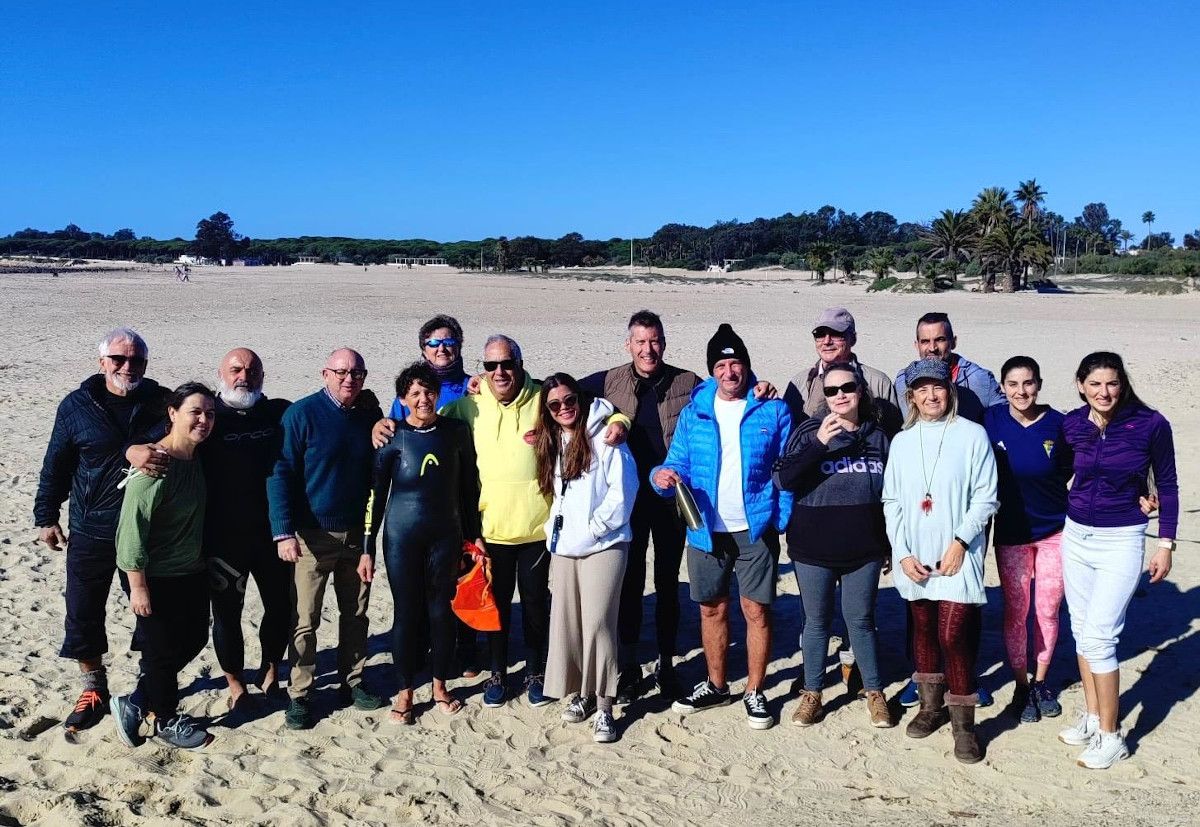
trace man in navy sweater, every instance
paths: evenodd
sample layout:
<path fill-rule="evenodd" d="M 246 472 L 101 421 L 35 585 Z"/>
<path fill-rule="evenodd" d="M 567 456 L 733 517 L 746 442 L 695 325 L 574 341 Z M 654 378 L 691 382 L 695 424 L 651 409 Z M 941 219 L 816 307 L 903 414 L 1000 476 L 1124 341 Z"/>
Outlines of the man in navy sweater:
<path fill-rule="evenodd" d="M 297 621 L 290 647 L 289 707 L 284 720 L 289 729 L 306 729 L 314 723 L 308 696 L 315 678 L 317 637 L 325 588 L 331 574 L 339 610 L 338 668 L 342 702 L 364 710 L 379 709 L 386 701 L 366 690 L 362 683 L 367 651 L 370 557 L 363 548 L 361 527 L 370 490 L 373 459 L 371 428 L 383 415 L 373 394 L 363 392 L 367 371 L 361 354 L 344 347 L 330 354 L 322 371 L 323 389 L 294 403 L 283 416 L 281 453 L 267 485 L 271 526 L 280 559 L 293 564 Z"/>

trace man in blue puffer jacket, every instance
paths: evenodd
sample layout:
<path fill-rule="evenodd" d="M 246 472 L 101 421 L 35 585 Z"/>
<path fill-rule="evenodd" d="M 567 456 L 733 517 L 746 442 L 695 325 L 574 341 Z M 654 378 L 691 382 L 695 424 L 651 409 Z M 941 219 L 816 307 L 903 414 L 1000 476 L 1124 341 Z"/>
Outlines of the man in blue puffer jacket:
<path fill-rule="evenodd" d="M 691 596 L 701 607 L 701 632 L 709 677 L 697 685 L 689 696 L 673 703 L 674 710 L 686 714 L 730 703 L 731 697 L 725 678 L 729 630 L 730 587 L 733 574 L 738 576 L 740 600 L 747 627 L 748 684 L 743 699 L 750 728 L 766 729 L 774 724 L 761 689 L 770 653 L 770 606 L 774 599 L 777 534 L 789 522 L 792 494 L 776 490 L 771 483 L 771 469 L 787 444 L 791 421 L 787 406 L 780 400 L 757 400 L 748 391 L 755 381 L 747 348 L 729 324 L 722 324 L 707 345 L 707 364 L 712 377 L 694 389 L 691 403 L 682 411 L 665 462 L 651 471 L 650 482 L 659 496 L 671 496 L 680 481 L 692 489 L 702 524 L 688 530 L 687 562 Z"/>

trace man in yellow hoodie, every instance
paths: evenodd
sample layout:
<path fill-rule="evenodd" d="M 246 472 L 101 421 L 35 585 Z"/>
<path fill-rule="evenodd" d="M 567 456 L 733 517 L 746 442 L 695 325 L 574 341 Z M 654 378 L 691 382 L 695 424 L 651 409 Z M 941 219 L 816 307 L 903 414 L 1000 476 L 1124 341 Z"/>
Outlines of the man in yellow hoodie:
<path fill-rule="evenodd" d="M 540 385 L 526 374 L 518 342 L 498 333 L 486 339 L 483 357 L 484 377 L 477 393 L 471 393 L 440 410 L 441 414 L 466 421 L 473 433 L 481 486 L 479 508 L 482 515 L 483 534 L 492 563 L 492 585 L 501 616 L 501 631 L 488 634 L 491 673 L 484 690 L 483 704 L 491 709 L 503 706 L 508 696 L 506 682 L 511 606 L 514 588 L 519 588 L 522 607 L 522 627 L 528 652 L 525 688 L 530 704 L 540 707 L 554 700 L 543 695 L 543 676 L 548 644 L 550 597 L 548 582 L 550 557 L 543 528 L 549 513 L 549 501 L 539 490 L 532 434 L 538 418 Z M 627 430 L 629 419 L 617 414 L 614 421 Z"/>

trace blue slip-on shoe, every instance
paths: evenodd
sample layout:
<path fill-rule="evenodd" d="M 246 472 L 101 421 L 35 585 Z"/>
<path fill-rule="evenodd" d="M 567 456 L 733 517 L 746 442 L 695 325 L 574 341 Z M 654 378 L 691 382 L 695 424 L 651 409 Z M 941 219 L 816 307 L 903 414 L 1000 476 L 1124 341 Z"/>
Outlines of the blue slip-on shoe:
<path fill-rule="evenodd" d="M 918 705 L 920 701 L 917 684 L 910 680 L 901 691 L 898 696 L 898 702 L 903 707 L 910 708 Z"/>
<path fill-rule="evenodd" d="M 507 690 L 505 684 L 505 680 L 503 675 L 493 672 L 486 683 L 483 695 L 483 705 L 488 708 L 498 708 L 503 707 L 507 699 Z"/>

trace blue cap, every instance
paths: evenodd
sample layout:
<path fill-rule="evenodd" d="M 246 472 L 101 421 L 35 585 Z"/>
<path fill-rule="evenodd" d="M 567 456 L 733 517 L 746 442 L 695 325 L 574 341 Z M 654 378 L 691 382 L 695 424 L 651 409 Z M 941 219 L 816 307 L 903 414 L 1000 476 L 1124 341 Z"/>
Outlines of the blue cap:
<path fill-rule="evenodd" d="M 910 387 L 922 379 L 931 379 L 946 385 L 950 385 L 950 366 L 945 362 L 938 359 L 923 359 L 912 362 L 904 371 L 906 385 Z"/>

